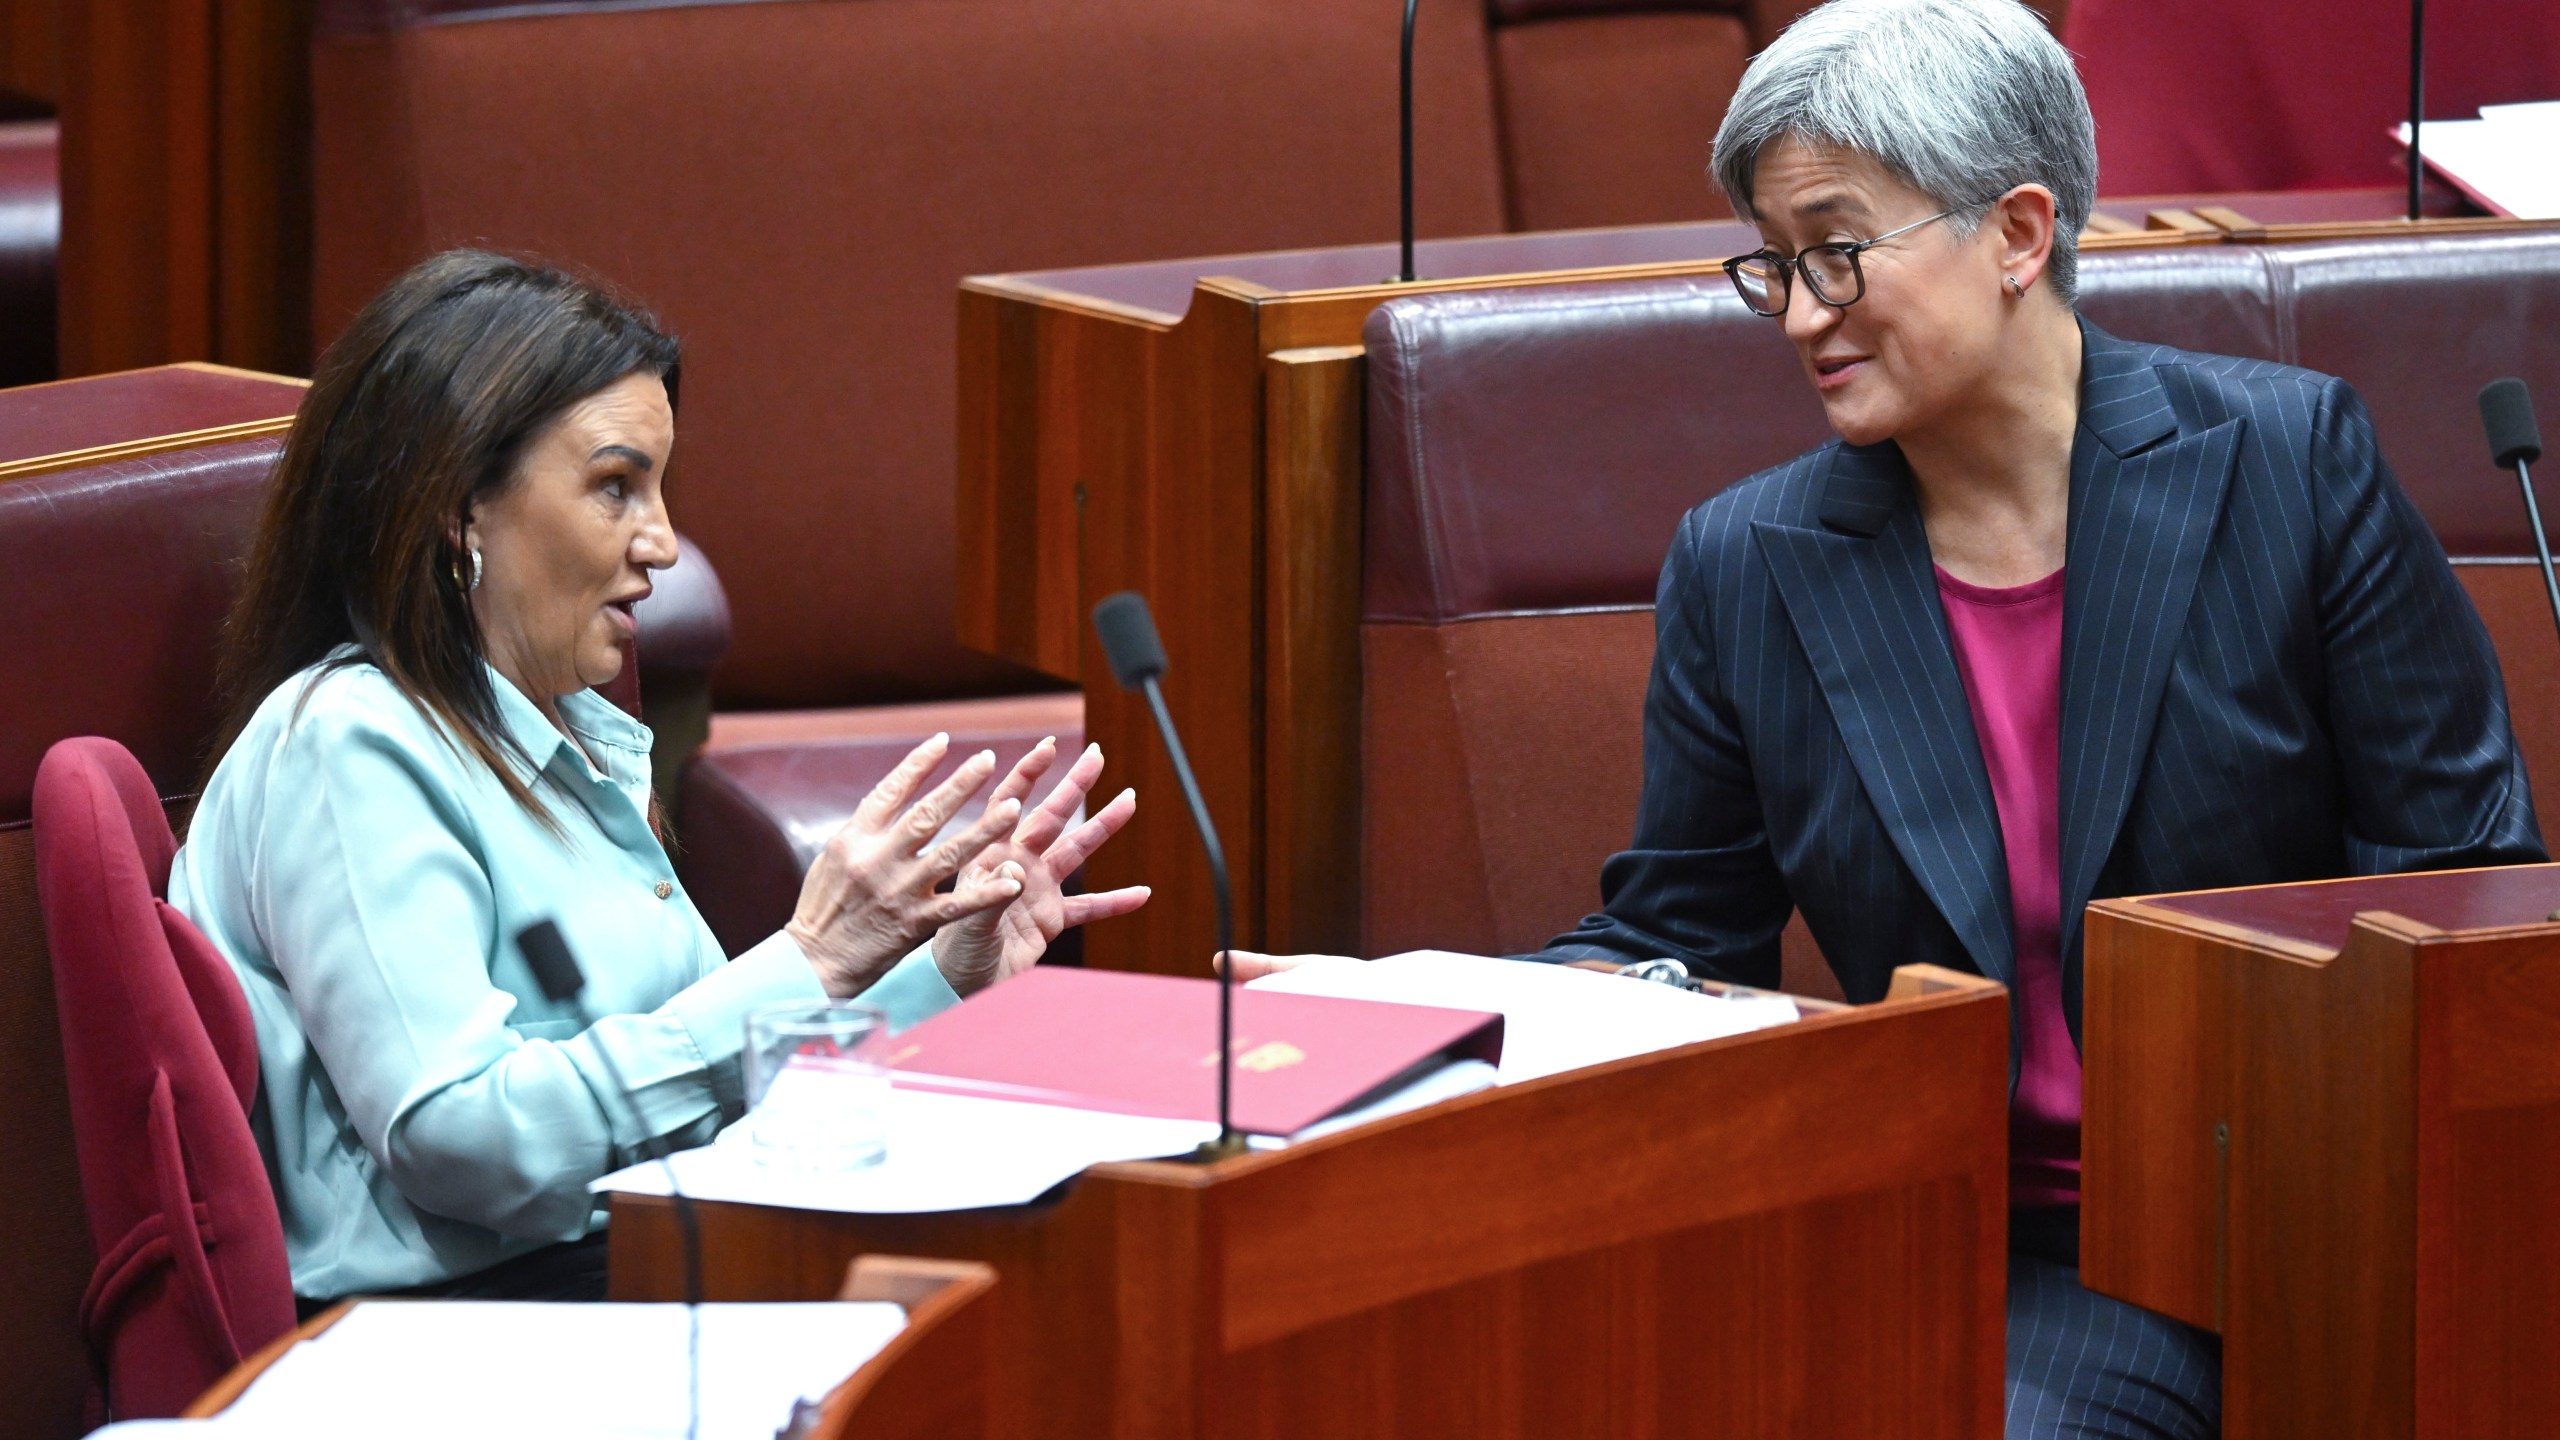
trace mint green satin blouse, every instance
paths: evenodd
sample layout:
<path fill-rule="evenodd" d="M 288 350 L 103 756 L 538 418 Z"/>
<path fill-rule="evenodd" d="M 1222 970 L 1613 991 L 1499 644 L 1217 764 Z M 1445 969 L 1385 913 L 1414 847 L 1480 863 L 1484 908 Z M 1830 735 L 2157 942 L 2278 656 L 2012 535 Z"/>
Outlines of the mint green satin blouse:
<path fill-rule="evenodd" d="M 646 1137 L 697 1145 L 742 1109 L 743 1016 L 760 1003 L 823 997 L 815 972 L 784 933 L 727 961 L 647 824 L 650 731 L 592 691 L 563 698 L 560 709 L 584 753 L 494 669 L 490 674 L 506 727 L 537 765 L 524 772 L 564 832 L 547 830 L 369 663 L 301 675 L 269 696 L 213 773 L 173 867 L 169 898 L 230 960 L 255 1018 L 263 1077 L 252 1120 L 277 1190 L 297 1294 L 316 1299 L 455 1278 L 599 1226 L 589 1182 L 639 1157 Z M 556 921 L 585 971 L 592 1026 L 545 998 L 513 942 L 521 928 L 541 918 Z M 957 1002 L 922 946 L 862 995 L 903 1027 Z M 617 1096 L 604 1054 L 632 1087 L 636 1109 Z"/>

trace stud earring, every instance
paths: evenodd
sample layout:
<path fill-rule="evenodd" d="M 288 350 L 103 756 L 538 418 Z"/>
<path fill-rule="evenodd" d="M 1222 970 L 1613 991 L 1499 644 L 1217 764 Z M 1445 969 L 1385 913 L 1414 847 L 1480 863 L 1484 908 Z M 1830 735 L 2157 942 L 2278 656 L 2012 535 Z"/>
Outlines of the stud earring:
<path fill-rule="evenodd" d="M 2012 275 L 2004 277 L 2005 284 L 2014 298 L 2022 299 L 2024 294 L 2024 287 L 2018 278 Z"/>

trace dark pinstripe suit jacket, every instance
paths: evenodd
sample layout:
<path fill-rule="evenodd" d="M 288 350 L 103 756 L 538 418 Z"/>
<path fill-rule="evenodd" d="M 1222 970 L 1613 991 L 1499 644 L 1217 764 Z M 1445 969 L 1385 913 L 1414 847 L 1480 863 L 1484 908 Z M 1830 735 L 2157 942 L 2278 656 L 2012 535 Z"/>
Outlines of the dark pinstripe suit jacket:
<path fill-rule="evenodd" d="M 2340 380 L 2284 366 L 2122 342 L 2086 325 L 2081 410 L 2071 458 L 2059 783 L 2065 1008 L 2078 1034 L 2081 910 L 2093 897 L 2541 859 L 2545 857 L 2494 654 L 2438 543 L 2383 464 L 2363 402 Z M 1686 515 L 1660 578 L 1638 833 L 1603 869 L 1604 907 L 1540 958 L 1673 956 L 1731 980 L 1774 986 L 1779 929 L 1798 907 L 1852 1000 L 1879 999 L 1896 964 L 1930 962 L 2010 980 L 2013 936 L 2002 836 L 1933 577 L 1931 555 L 1898 448 L 1831 443 L 1724 492 Z"/>

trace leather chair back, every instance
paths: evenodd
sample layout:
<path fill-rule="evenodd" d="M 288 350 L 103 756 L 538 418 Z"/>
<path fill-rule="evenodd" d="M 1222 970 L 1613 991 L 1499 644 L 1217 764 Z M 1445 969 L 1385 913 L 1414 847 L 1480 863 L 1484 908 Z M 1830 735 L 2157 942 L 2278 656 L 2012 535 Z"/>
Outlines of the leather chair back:
<path fill-rule="evenodd" d="M 1598 904 L 1599 863 L 1630 837 L 1641 778 L 1641 705 L 1652 648 L 1651 602 L 1663 554 L 1681 514 L 1729 484 L 1830 438 L 1819 408 L 1777 326 L 1746 312 L 1720 276 L 1585 287 L 1448 293 L 1390 301 L 1369 319 L 1363 646 L 1364 946 L 1369 954 L 1428 945 L 1503 953 L 1534 947 Z M 2514 486 L 2489 467 L 2473 396 L 2489 378 L 2521 373 L 2545 395 L 2560 396 L 2560 233 L 2254 247 L 2223 244 L 2084 256 L 2083 313 L 2117 335 L 2308 365 L 2342 375 L 2364 392 L 2400 480 L 2457 557 L 2512 557 L 2532 553 Z M 2560 774 L 2560 663 L 2538 577 L 2528 566 L 2467 564 L 2461 569 L 2503 658 L 2529 768 Z"/>
<path fill-rule="evenodd" d="M 111 741 L 88 736 L 55 744 L 41 763 L 34 800 L 38 885 L 53 963 L 55 993 L 90 1240 L 100 1258 L 78 1308 L 82 1337 L 105 1376 L 108 1406 L 117 1419 L 174 1417 L 216 1380 L 295 1324 L 295 1304 L 278 1210 L 248 1118 L 260 1078 L 256 1035 L 246 998 L 221 953 L 164 900 L 175 841 L 152 779 L 130 753 Z"/>

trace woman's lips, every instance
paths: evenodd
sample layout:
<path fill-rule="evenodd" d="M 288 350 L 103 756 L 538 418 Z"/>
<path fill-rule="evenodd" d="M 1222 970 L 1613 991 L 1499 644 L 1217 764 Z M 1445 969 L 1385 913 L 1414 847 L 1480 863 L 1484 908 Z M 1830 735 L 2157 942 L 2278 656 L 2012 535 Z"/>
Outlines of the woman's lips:
<path fill-rule="evenodd" d="M 1862 370 L 1867 361 L 1867 357 L 1849 357 L 1845 358 L 1817 360 L 1814 365 L 1817 390 L 1832 390 L 1844 385 Z"/>
<path fill-rule="evenodd" d="M 611 602 L 605 607 L 607 612 L 615 618 L 615 627 L 625 637 L 636 637 L 636 618 L 633 612 L 633 602 Z"/>

